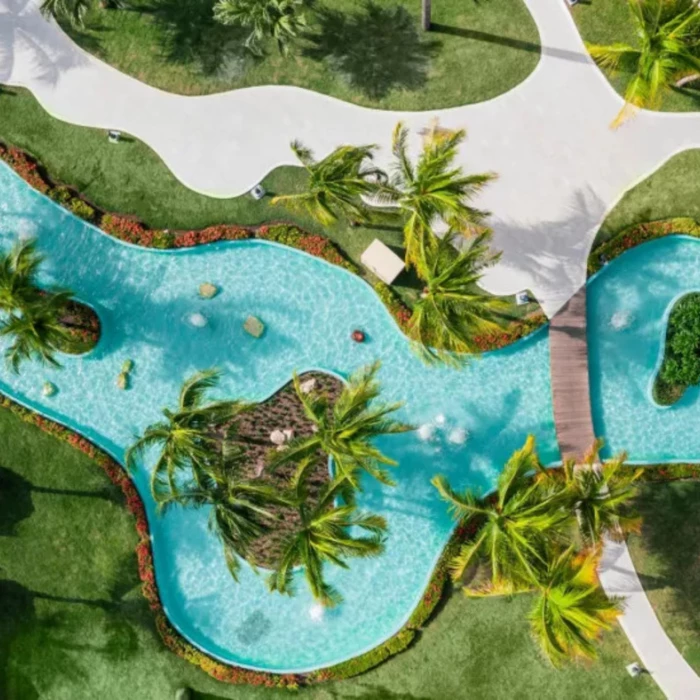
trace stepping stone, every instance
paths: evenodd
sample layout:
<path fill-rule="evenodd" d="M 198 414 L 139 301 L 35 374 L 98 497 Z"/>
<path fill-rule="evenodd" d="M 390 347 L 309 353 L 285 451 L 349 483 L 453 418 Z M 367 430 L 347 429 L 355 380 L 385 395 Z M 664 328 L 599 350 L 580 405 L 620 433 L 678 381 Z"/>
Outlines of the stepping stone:
<path fill-rule="evenodd" d="M 255 338 L 260 338 L 263 334 L 265 330 L 265 326 L 261 320 L 256 317 L 251 315 L 246 320 L 243 325 L 245 331 Z"/>

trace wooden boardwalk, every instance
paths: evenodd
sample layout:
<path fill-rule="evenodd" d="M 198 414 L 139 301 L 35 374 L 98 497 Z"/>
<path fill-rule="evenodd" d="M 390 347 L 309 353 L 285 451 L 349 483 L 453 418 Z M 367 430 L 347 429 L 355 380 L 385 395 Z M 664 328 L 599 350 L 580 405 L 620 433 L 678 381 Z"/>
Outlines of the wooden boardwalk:
<path fill-rule="evenodd" d="M 551 320 L 549 333 L 551 382 L 555 423 L 558 441 L 563 460 L 573 457 L 579 460 L 589 451 L 594 442 L 594 433 L 591 414 L 586 325 L 586 285 L 584 285 Z"/>

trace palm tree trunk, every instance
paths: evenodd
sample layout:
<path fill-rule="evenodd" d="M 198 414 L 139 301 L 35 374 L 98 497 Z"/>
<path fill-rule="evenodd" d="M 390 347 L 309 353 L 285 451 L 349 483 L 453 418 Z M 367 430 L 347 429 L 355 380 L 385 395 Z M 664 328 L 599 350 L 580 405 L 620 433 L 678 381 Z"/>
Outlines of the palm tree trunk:
<path fill-rule="evenodd" d="M 700 73 L 694 73 L 684 77 L 677 81 L 674 86 L 678 88 L 683 87 L 687 84 L 700 80 Z"/>
<path fill-rule="evenodd" d="M 425 31 L 429 31 L 431 26 L 431 0 L 422 0 L 422 29 Z"/>

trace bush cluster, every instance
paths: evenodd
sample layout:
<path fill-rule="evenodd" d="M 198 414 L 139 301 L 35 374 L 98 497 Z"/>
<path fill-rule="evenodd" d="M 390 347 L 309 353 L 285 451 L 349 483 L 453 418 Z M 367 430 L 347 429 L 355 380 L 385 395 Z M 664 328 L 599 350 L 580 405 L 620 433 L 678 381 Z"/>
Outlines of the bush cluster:
<path fill-rule="evenodd" d="M 664 359 L 659 374 L 661 381 L 667 385 L 679 385 L 684 388 L 700 383 L 700 293 L 689 293 L 676 303 L 669 316 Z"/>
<path fill-rule="evenodd" d="M 587 263 L 587 268 L 589 276 L 597 272 L 608 262 L 614 259 L 626 251 L 642 243 L 669 235 L 682 234 L 700 238 L 700 223 L 691 218 L 680 217 L 632 225 L 624 229 L 604 243 L 592 250 Z"/>

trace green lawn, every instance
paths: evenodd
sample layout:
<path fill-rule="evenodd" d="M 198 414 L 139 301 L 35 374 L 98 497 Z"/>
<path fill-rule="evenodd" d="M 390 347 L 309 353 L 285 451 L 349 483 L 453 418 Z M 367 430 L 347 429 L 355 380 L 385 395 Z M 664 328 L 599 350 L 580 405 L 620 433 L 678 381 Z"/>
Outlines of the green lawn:
<path fill-rule="evenodd" d="M 5 700 L 171 700 L 177 687 L 187 684 L 207 697 L 253 700 L 290 697 L 289 693 L 220 684 L 164 649 L 154 629 L 152 616 L 140 593 L 133 550 L 136 543 L 132 517 L 124 510 L 121 497 L 98 468 L 84 456 L 20 420 L 5 409 L 0 409 L 0 696 Z M 630 679 L 623 666 L 636 658 L 620 631 L 606 637 L 600 664 L 554 671 L 539 658 L 530 641 L 524 616 L 528 605 L 527 599 L 474 601 L 455 594 L 412 649 L 362 677 L 301 692 L 298 697 L 319 700 L 342 698 L 440 700 L 445 698 L 510 699 L 661 698 L 650 678 Z"/>
<path fill-rule="evenodd" d="M 571 10 L 584 40 L 594 44 L 608 45 L 619 42 L 628 43 L 636 46 L 634 30 L 626 0 L 592 0 L 588 2 L 580 2 Z M 665 92 L 660 110 L 672 112 L 700 111 L 700 89 L 683 88 Z M 623 95 L 630 75 L 620 72 L 614 75 L 608 74 L 609 80 L 618 93 Z M 611 121 L 616 116 L 611 114 Z"/>
<path fill-rule="evenodd" d="M 97 6 L 88 14 L 86 30 L 66 29 L 81 45 L 117 68 L 147 83 L 172 92 L 187 94 L 204 94 L 257 85 L 296 85 L 360 104 L 384 109 L 423 110 L 461 105 L 493 98 L 519 84 L 534 68 L 539 59 L 539 40 L 537 28 L 521 0 L 491 0 L 482 3 L 471 0 L 442 0 L 433 4 L 433 32 L 421 32 L 419 21 L 421 0 L 324 0 L 318 4 L 308 34 L 286 59 L 272 46 L 263 60 L 256 60 L 242 47 L 246 32 L 214 23 L 212 15 L 213 0 L 132 0 L 124 10 L 101 10 Z"/>
<path fill-rule="evenodd" d="M 606 218 L 595 239 L 594 248 L 604 242 L 624 228 L 639 223 L 675 217 L 690 217 L 700 221 L 700 149 L 691 149 L 674 156 L 650 176 L 626 193 Z"/>
<path fill-rule="evenodd" d="M 629 546 L 633 560 L 648 596 L 666 632 L 696 672 L 700 672 L 700 481 L 644 484 L 638 503 L 644 522 L 641 535 L 630 537 Z"/>

